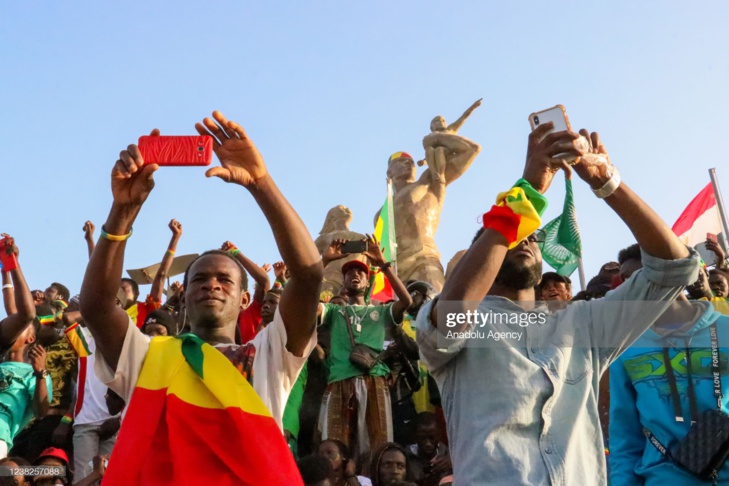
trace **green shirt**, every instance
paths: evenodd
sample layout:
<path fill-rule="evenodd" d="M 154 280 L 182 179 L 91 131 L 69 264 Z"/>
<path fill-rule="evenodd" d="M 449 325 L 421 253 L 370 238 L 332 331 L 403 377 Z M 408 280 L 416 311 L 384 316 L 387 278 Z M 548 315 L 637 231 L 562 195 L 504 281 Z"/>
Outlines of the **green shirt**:
<path fill-rule="evenodd" d="M 32 366 L 27 363 L 13 362 L 0 363 L 0 440 L 7 442 L 8 450 L 12 448 L 14 438 L 28 423 L 34 415 L 33 408 L 33 400 L 36 384 Z M 46 382 L 49 398 L 52 397 L 52 384 L 50 376 L 46 376 Z"/>
<path fill-rule="evenodd" d="M 363 376 L 364 372 L 349 362 L 349 358 L 352 348 L 345 313 L 349 316 L 355 343 L 366 345 L 378 352 L 382 352 L 384 344 L 386 326 L 394 323 L 391 304 L 384 305 L 352 305 L 342 306 L 331 304 L 324 304 L 324 310 L 321 317 L 321 325 L 327 327 L 331 334 L 331 343 L 329 355 L 326 362 L 329 372 L 328 383 L 332 383 L 358 376 Z M 387 376 L 390 370 L 383 362 L 378 362 L 369 373 L 370 376 Z"/>

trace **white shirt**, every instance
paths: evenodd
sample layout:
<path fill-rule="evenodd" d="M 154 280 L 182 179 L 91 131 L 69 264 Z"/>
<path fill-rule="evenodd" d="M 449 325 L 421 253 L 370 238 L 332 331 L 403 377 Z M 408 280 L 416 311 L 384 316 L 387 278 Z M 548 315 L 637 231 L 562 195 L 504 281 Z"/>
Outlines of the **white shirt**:
<path fill-rule="evenodd" d="M 253 366 L 253 388 L 269 410 L 281 430 L 284 409 L 292 388 L 300 372 L 317 343 L 316 332 L 313 332 L 302 357 L 295 356 L 286 349 L 287 335 L 283 321 L 277 308 L 273 321 L 250 342 L 256 350 Z M 143 365 L 149 347 L 150 337 L 143 334 L 130 318 L 116 372 L 112 370 L 100 354 L 96 360 L 95 371 L 100 380 L 129 403 Z"/>
<path fill-rule="evenodd" d="M 79 363 L 78 376 L 76 384 L 76 394 L 77 400 L 75 409 L 74 425 L 100 425 L 107 420 L 112 417 L 109 413 L 105 398 L 106 392 L 108 387 L 93 373 L 96 353 L 95 342 L 90 332 L 86 328 L 79 326 L 79 330 L 82 332 L 87 344 L 89 351 L 89 356 L 79 358 Z M 83 389 L 78 388 L 83 382 Z"/>

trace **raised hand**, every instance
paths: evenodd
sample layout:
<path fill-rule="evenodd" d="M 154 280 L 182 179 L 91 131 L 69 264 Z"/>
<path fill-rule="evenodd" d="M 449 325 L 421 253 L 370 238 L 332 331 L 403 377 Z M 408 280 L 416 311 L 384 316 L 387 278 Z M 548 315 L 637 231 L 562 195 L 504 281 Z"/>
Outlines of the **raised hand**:
<path fill-rule="evenodd" d="M 179 223 L 176 219 L 172 219 L 169 224 L 168 226 L 172 233 L 174 237 L 175 237 L 179 239 L 183 232 L 181 223 Z"/>
<path fill-rule="evenodd" d="M 221 246 L 220 250 L 221 249 L 223 251 L 230 251 L 237 248 L 231 241 L 225 241 Z"/>
<path fill-rule="evenodd" d="M 717 266 L 721 266 L 720 264 L 725 261 L 726 256 L 724 251 L 721 247 L 716 240 L 707 238 L 705 245 L 707 249 L 712 252 L 716 255 Z"/>
<path fill-rule="evenodd" d="M 287 268 L 285 263 L 282 261 L 278 261 L 273 264 L 274 274 L 277 281 L 282 282 L 286 282 L 286 272 Z"/>
<path fill-rule="evenodd" d="M 95 229 L 95 226 L 90 220 L 85 222 L 84 227 L 83 225 L 84 236 L 86 240 L 93 240 L 93 237 Z"/>
<path fill-rule="evenodd" d="M 46 357 L 46 351 L 40 344 L 36 343 L 30 349 L 28 354 L 30 362 L 35 372 L 40 372 L 46 369 L 45 367 Z"/>
<path fill-rule="evenodd" d="M 369 258 L 370 262 L 373 266 L 380 267 L 386 263 L 383 252 L 374 236 L 366 234 L 368 245 L 367 251 L 362 253 Z"/>
<path fill-rule="evenodd" d="M 212 115 L 214 119 L 206 118 L 202 122 L 195 125 L 196 130 L 202 135 L 208 135 L 213 137 L 213 144 L 214 150 L 222 166 L 209 169 L 206 173 L 206 177 L 217 177 L 229 183 L 234 183 L 247 187 L 252 187 L 268 174 L 264 161 L 254 144 L 247 136 L 242 127 L 235 122 L 227 120 L 219 111 L 214 111 Z"/>
<path fill-rule="evenodd" d="M 578 156 L 583 155 L 574 143 L 579 137 L 577 133 L 566 131 L 548 133 L 553 127 L 553 123 L 549 122 L 538 126 L 529 136 L 527 154 L 523 177 L 539 192 L 543 194 L 547 191 L 556 172 L 560 169 L 569 166 L 563 159 L 556 159 L 552 157 L 563 153 Z"/>
<path fill-rule="evenodd" d="M 270 264 L 266 263 L 265 263 L 261 265 L 261 269 L 267 274 L 271 271 L 272 267 Z"/>
<path fill-rule="evenodd" d="M 593 189 L 597 189 L 603 186 L 608 179 L 608 173 L 612 166 L 607 152 L 599 137 L 597 132 L 590 133 L 587 129 L 581 129 L 579 133 L 585 137 L 589 143 L 589 148 L 588 153 L 576 159 L 576 163 L 573 167 L 578 176 L 589 184 Z"/>
<path fill-rule="evenodd" d="M 342 252 L 342 246 L 349 240 L 340 239 L 336 239 L 331 242 L 329 246 L 323 254 L 322 259 L 325 266 L 331 262 L 345 257 L 349 254 Z"/>
<path fill-rule="evenodd" d="M 158 169 L 158 164 L 145 165 L 143 158 L 136 144 L 132 144 L 120 152 L 119 160 L 115 164 L 111 174 L 112 192 L 115 204 L 126 206 L 140 206 L 144 203 L 154 187 L 153 173 Z M 155 129 L 150 135 L 159 136 L 159 130 Z"/>
<path fill-rule="evenodd" d="M 170 286 L 170 290 L 173 294 L 174 295 L 178 295 L 183 292 L 183 287 L 181 283 L 178 281 L 174 281 Z"/>
<path fill-rule="evenodd" d="M 9 235 L 5 233 L 0 234 L 4 238 L 8 238 L 7 243 L 3 250 L 9 255 L 14 254 L 17 258 L 19 255 L 19 250 L 15 242 L 14 238 Z"/>

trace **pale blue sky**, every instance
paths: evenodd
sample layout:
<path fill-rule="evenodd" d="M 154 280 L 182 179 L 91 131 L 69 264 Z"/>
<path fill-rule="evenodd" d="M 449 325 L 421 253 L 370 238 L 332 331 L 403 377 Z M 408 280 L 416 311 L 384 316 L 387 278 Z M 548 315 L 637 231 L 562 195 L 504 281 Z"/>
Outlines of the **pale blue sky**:
<path fill-rule="evenodd" d="M 328 208 L 343 203 L 354 211 L 353 231 L 370 232 L 373 216 L 385 196 L 386 158 L 398 149 L 422 156 L 421 141 L 433 116 L 441 113 L 451 122 L 478 97 L 485 100 L 460 132 L 484 147 L 468 174 L 450 186 L 437 239 L 444 263 L 469 243 L 481 214 L 521 175 L 529 129 L 527 114 L 560 103 L 566 106 L 573 126 L 599 131 L 622 177 L 671 224 L 708 180 L 707 168 L 716 166 L 726 194 L 729 190 L 729 169 L 722 146 L 729 117 L 727 60 L 729 5 L 721 2 L 437 2 L 433 1 L 327 2 L 87 2 L 3 2 L 0 8 L 0 107 L 0 130 L 5 136 L 2 170 L 4 210 L 0 219 L 0 231 L 14 234 L 21 249 L 21 261 L 31 288 L 44 288 L 52 281 L 61 281 L 78 293 L 87 259 L 81 228 L 87 218 L 101 226 L 110 206 L 109 172 L 121 149 L 155 126 L 167 134 L 194 134 L 193 125 L 216 108 L 243 125 L 258 146 L 278 184 L 316 237 Z M 157 185 L 136 223 L 124 268 L 135 268 L 159 261 L 169 240 L 168 221 L 175 216 L 185 227 L 178 254 L 207 250 L 230 238 L 256 262 L 274 262 L 277 254 L 269 228 L 251 197 L 241 188 L 204 178 L 202 168 L 162 168 L 156 175 Z M 579 181 L 574 182 L 588 278 L 633 240 L 623 223 Z M 545 221 L 561 211 L 563 186 L 561 178 L 547 195 L 551 202 Z"/>

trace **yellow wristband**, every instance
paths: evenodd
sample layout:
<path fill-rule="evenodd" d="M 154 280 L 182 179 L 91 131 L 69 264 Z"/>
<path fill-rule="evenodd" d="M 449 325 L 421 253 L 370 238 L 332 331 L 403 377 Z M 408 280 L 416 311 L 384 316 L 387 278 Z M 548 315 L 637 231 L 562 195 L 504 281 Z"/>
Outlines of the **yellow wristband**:
<path fill-rule="evenodd" d="M 106 232 L 103 226 L 102 225 L 101 232 L 101 237 L 111 241 L 122 242 L 120 241 L 125 241 L 130 237 L 132 236 L 133 230 L 134 229 L 130 228 L 130 232 L 128 234 L 124 235 L 116 235 L 110 234 Z"/>

